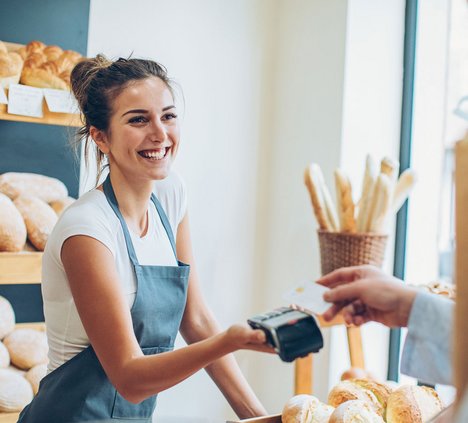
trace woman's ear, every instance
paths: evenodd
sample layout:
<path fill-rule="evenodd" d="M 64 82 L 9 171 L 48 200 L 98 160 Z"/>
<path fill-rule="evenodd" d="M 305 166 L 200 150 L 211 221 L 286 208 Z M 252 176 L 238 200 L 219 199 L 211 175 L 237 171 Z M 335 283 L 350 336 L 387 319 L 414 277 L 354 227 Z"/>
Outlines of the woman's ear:
<path fill-rule="evenodd" d="M 100 130 L 93 126 L 91 126 L 89 132 L 91 137 L 94 141 L 99 149 L 103 154 L 108 154 L 109 152 L 109 146 L 108 139 L 104 131 Z"/>

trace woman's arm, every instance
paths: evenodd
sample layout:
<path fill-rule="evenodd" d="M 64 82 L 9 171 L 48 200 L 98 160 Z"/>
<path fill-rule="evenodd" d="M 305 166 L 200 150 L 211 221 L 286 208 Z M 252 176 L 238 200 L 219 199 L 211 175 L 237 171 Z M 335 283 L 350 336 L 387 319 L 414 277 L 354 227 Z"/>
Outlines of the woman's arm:
<path fill-rule="evenodd" d="M 190 344 L 203 340 L 220 333 L 221 331 L 213 314 L 206 304 L 204 300 L 199 286 L 195 263 L 192 250 L 188 216 L 186 215 L 179 225 L 177 235 L 177 249 L 178 259 L 191 265 L 187 301 L 180 331 L 186 342 Z M 267 415 L 266 411 L 253 392 L 251 388 L 242 374 L 234 356 L 230 354 L 215 361 L 206 368 L 207 372 L 219 388 L 233 409 L 240 418 L 246 418 Z"/>
<path fill-rule="evenodd" d="M 266 350 L 264 334 L 260 331 L 255 331 L 239 326 L 235 326 L 211 338 L 172 352 L 148 356 L 144 356 L 134 334 L 130 311 L 121 287 L 112 254 L 108 248 L 94 238 L 79 235 L 68 238 L 62 246 L 61 257 L 79 315 L 91 343 L 109 379 L 123 397 L 132 402 L 137 403 L 180 382 L 202 368 L 226 354 L 241 348 Z"/>

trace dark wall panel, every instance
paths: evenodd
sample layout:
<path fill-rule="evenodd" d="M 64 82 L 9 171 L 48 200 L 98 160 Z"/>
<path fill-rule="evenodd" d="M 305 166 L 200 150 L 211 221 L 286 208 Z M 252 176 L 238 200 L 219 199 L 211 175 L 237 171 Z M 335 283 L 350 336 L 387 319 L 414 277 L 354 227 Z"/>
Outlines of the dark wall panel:
<path fill-rule="evenodd" d="M 65 49 L 71 49 L 86 55 L 90 0 L 1 0 L 0 21 L 0 40 L 25 44 L 33 40 L 39 40 L 47 44 L 55 44 Z M 65 183 L 71 195 L 77 197 L 79 189 L 79 163 L 68 143 L 73 133 L 72 129 L 56 126 L 4 121 L 0 120 L 0 173 L 14 171 L 39 173 L 58 178 Z M 34 285 L 0 285 L 0 293 L 12 302 L 18 322 L 37 321 L 43 320 L 40 286 Z"/>

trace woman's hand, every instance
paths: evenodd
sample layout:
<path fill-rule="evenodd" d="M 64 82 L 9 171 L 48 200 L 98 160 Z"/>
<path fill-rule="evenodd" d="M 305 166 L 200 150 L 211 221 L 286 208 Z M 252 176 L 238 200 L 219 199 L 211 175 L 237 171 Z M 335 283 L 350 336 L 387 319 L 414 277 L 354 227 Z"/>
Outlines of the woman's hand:
<path fill-rule="evenodd" d="M 232 325 L 225 333 L 227 343 L 232 346 L 233 350 L 244 349 L 252 350 L 271 353 L 275 353 L 274 349 L 266 343 L 266 334 L 261 330 L 254 330 L 247 326 L 239 325 Z"/>
<path fill-rule="evenodd" d="M 369 321 L 375 321 L 390 327 L 403 327 L 407 326 L 410 313 L 417 291 L 404 286 L 402 281 L 385 273 L 376 267 L 370 266 L 355 266 L 336 270 L 320 278 L 317 282 L 332 289 L 324 294 L 324 300 L 334 303 L 323 315 L 324 319 L 329 321 L 341 311 L 347 324 L 353 324 L 358 326 Z"/>

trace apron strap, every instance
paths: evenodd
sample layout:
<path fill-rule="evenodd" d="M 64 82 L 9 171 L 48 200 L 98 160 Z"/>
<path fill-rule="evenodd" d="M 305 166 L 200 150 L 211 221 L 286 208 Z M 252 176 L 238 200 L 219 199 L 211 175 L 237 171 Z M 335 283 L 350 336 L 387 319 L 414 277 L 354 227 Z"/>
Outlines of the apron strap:
<path fill-rule="evenodd" d="M 103 187 L 106 197 L 111 207 L 117 216 L 121 224 L 123 231 L 129 256 L 134 265 L 139 265 L 138 261 L 131 238 L 127 225 L 118 207 L 118 203 L 110 179 L 110 173 L 104 182 Z M 155 206 L 164 228 L 171 244 L 174 255 L 177 261 L 176 245 L 171 226 L 169 222 L 166 214 L 162 206 L 156 197 L 153 192 L 150 197 Z"/>

